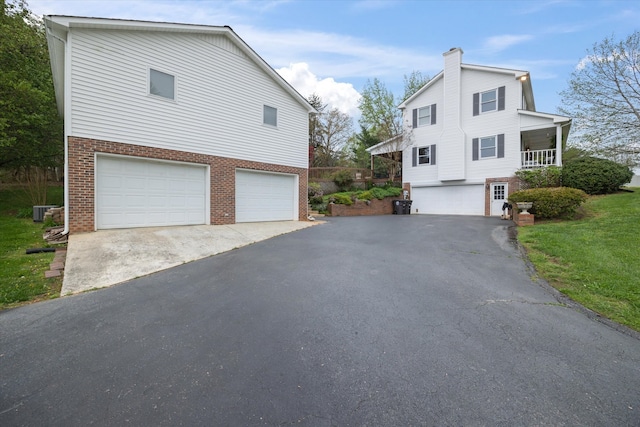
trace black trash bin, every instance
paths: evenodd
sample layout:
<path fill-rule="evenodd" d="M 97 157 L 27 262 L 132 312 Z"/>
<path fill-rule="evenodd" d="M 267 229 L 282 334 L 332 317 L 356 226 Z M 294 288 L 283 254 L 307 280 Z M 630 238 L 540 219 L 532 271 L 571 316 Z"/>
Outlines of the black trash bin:
<path fill-rule="evenodd" d="M 411 214 L 411 209 L 412 201 L 410 200 L 403 200 L 403 214 Z"/>
<path fill-rule="evenodd" d="M 403 200 L 392 200 L 392 204 L 393 208 L 392 212 L 394 215 L 399 214 L 403 214 Z"/>

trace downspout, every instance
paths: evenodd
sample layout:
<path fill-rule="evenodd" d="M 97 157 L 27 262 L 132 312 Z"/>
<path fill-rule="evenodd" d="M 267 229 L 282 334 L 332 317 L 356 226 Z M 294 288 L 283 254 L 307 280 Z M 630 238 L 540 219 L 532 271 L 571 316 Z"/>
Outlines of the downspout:
<path fill-rule="evenodd" d="M 55 35 L 47 25 L 46 27 L 47 35 L 58 41 L 64 45 L 65 58 L 63 60 L 64 69 L 63 84 L 64 89 L 63 90 L 63 124 L 64 154 L 64 181 L 63 192 L 64 214 L 64 227 L 61 234 L 66 235 L 69 233 L 69 189 L 68 174 L 69 170 L 68 165 L 69 153 L 68 146 L 68 121 L 65 117 L 69 117 L 64 110 L 68 109 L 66 99 L 67 87 L 66 80 L 67 68 L 66 66 L 67 44 L 65 40 Z"/>

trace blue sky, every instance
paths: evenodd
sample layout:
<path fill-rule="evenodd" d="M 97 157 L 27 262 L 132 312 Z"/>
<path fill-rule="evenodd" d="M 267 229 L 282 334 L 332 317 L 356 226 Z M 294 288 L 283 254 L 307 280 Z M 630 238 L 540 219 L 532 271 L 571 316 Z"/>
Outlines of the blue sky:
<path fill-rule="evenodd" d="M 262 1 L 132 0 L 28 0 L 29 7 L 37 15 L 52 14 L 231 26 L 235 32 L 304 96 L 316 92 L 328 103 L 357 118 L 358 96 L 368 79 L 379 78 L 397 97 L 403 94 L 403 77 L 416 70 L 430 76 L 437 74 L 443 67 L 442 53 L 453 47 L 462 47 L 464 63 L 510 68 L 530 71 L 538 111 L 556 113 L 562 102 L 559 92 L 566 88 L 572 72 L 592 45 L 607 37 L 624 38 L 640 28 L 640 1 L 561 0 L 512 1 L 388 1 L 382 0 L 348 1 L 307 1 L 285 0 Z"/>

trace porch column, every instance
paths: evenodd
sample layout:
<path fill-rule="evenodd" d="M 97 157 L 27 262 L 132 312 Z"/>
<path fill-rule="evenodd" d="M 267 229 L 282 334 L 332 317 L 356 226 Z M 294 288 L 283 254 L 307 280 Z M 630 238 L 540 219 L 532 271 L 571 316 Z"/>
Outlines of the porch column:
<path fill-rule="evenodd" d="M 563 148 L 562 133 L 562 127 L 559 123 L 556 127 L 556 163 L 555 161 L 556 166 L 562 166 L 562 152 Z"/>

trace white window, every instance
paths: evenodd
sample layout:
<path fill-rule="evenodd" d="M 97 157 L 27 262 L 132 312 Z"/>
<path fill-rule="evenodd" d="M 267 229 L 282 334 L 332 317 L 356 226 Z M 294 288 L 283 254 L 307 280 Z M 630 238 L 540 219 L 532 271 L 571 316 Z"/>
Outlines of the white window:
<path fill-rule="evenodd" d="M 430 147 L 421 147 L 419 148 L 418 149 L 418 164 L 430 164 Z"/>
<path fill-rule="evenodd" d="M 175 76 L 159 71 L 150 68 L 149 83 L 149 92 L 150 94 L 173 100 L 175 99 Z"/>
<path fill-rule="evenodd" d="M 480 98 L 481 109 L 481 113 L 489 112 L 491 111 L 495 111 L 498 109 L 497 96 L 497 88 L 489 91 L 481 93 Z"/>
<path fill-rule="evenodd" d="M 276 108 L 265 105 L 264 104 L 263 113 L 263 123 L 267 125 L 273 126 L 277 126 L 277 110 Z"/>
<path fill-rule="evenodd" d="M 493 158 L 497 156 L 496 136 L 486 137 L 480 138 L 480 158 Z"/>
<path fill-rule="evenodd" d="M 419 108 L 418 111 L 418 126 L 423 126 L 432 124 L 431 123 L 431 106 L 426 106 L 428 107 Z"/>

